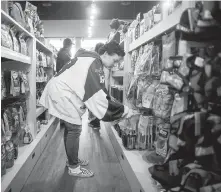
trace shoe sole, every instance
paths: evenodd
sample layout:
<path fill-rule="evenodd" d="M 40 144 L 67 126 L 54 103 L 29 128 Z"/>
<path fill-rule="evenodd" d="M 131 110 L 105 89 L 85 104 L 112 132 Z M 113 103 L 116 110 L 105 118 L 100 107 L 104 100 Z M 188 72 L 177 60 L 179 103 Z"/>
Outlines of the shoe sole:
<path fill-rule="evenodd" d="M 90 178 L 94 176 L 94 175 L 93 171 L 92 174 L 87 175 L 79 174 L 75 174 L 70 172 L 72 171 L 68 170 L 68 173 L 70 176 L 82 178 Z"/>

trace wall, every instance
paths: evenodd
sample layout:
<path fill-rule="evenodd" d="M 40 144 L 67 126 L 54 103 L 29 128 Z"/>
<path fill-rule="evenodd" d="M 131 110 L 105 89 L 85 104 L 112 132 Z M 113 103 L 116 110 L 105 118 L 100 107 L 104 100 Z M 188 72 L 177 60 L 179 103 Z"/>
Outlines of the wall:
<path fill-rule="evenodd" d="M 88 31 L 89 21 L 87 20 L 45 20 L 43 21 L 44 23 L 45 37 L 61 37 L 59 38 L 66 37 L 87 37 L 88 35 Z M 111 20 L 96 20 L 94 21 L 94 25 L 92 28 L 92 38 L 107 38 L 108 34 L 109 34 L 110 30 L 109 24 Z"/>

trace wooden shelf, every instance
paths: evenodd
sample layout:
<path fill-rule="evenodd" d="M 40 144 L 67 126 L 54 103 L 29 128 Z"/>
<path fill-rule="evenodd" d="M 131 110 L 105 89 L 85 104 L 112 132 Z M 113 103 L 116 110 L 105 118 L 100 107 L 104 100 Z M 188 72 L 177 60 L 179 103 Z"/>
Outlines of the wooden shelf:
<path fill-rule="evenodd" d="M 8 48 L 6 48 L 2 46 L 1 47 L 1 57 L 4 58 L 11 60 L 20 62 L 21 63 L 31 64 L 31 59 L 30 57 L 14 51 Z"/>
<path fill-rule="evenodd" d="M 40 116 L 40 115 L 46 111 L 46 108 L 42 107 L 37 107 L 36 110 L 36 118 Z"/>
<path fill-rule="evenodd" d="M 183 12 L 183 8 L 184 9 L 181 5 L 181 7 L 178 7 L 173 13 L 163 20 L 154 26 L 153 28 L 146 32 L 136 40 L 129 45 L 129 52 L 130 52 L 136 49 L 142 45 L 150 41 L 156 37 L 163 34 L 164 33 L 169 30 L 173 27 L 177 25 L 180 21 L 180 18 Z"/>
<path fill-rule="evenodd" d="M 148 168 L 154 164 L 148 163 L 143 159 L 143 157 L 146 152 L 147 151 L 130 150 L 126 150 L 122 144 L 122 140 L 118 135 L 114 127 L 109 128 L 108 126 L 108 133 L 114 147 L 117 152 L 115 152 L 120 154 L 121 161 L 120 159 L 120 161 L 124 170 L 124 172 L 131 178 L 128 178 L 130 183 L 132 182 L 136 182 L 137 179 L 139 183 L 133 183 L 134 190 L 133 191 L 151 192 L 156 191 L 156 185 L 152 183 L 152 180 Z M 132 178 L 133 174 L 133 171 L 136 177 L 137 178 Z M 142 189 L 138 189 L 141 185 Z M 129 165 L 126 164 L 129 163 Z M 124 161 L 126 160 L 127 162 Z"/>
<path fill-rule="evenodd" d="M 1 22 L 5 24 L 14 25 L 16 27 L 17 31 L 22 32 L 26 33 L 24 34 L 30 37 L 35 37 L 30 33 L 23 27 L 11 17 L 6 13 L 2 10 L 1 11 Z"/>
<path fill-rule="evenodd" d="M 38 50 L 43 52 L 49 55 L 53 53 L 48 47 L 45 46 L 47 45 L 45 45 L 36 38 L 36 46 Z"/>
<path fill-rule="evenodd" d="M 124 71 L 122 70 L 120 71 L 112 71 L 112 77 L 123 77 L 124 75 Z"/>

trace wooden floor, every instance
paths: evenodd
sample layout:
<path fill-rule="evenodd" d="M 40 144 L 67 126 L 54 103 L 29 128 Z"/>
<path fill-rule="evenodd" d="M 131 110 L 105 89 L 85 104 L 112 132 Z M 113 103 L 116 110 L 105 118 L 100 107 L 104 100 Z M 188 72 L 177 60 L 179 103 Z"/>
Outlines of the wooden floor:
<path fill-rule="evenodd" d="M 83 127 L 83 131 L 81 136 L 80 149 L 80 157 L 85 158 L 90 160 L 89 168 L 95 172 L 95 177 L 87 179 L 77 178 L 69 176 L 67 172 L 67 168 L 65 167 L 66 157 L 63 140 L 63 129 L 58 129 L 55 133 L 49 143 L 39 160 L 22 190 L 22 192 L 131 192 L 128 182 L 118 161 L 115 153 L 111 143 L 107 134 L 104 128 L 101 129 L 100 132 L 93 130 L 87 126 L 86 118 Z"/>

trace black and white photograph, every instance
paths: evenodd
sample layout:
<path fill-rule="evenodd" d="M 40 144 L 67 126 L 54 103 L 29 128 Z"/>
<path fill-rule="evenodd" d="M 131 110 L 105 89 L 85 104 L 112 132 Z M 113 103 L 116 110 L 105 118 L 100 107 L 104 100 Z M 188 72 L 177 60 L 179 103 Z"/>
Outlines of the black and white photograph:
<path fill-rule="evenodd" d="M 47 1 L 1 0 L 1 192 L 221 192 L 221 1 L 175 0 L 147 1 L 100 0 L 61 0 Z"/>

